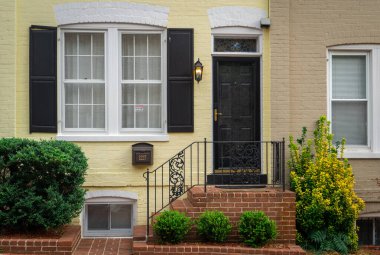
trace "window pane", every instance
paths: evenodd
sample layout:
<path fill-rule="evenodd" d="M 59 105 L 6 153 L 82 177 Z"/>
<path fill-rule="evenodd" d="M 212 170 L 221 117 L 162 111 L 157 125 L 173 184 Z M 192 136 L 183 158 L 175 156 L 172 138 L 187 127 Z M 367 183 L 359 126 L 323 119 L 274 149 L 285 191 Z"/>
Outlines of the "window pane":
<path fill-rule="evenodd" d="M 159 57 L 149 57 L 149 80 L 161 80 L 161 58 Z"/>
<path fill-rule="evenodd" d="M 332 56 L 332 95 L 334 99 L 366 99 L 366 56 Z"/>
<path fill-rule="evenodd" d="M 149 87 L 149 103 L 152 104 L 161 104 L 161 84 L 150 84 Z"/>
<path fill-rule="evenodd" d="M 136 57 L 135 60 L 135 69 L 136 67 L 135 74 L 135 80 L 147 80 L 147 57 Z"/>
<path fill-rule="evenodd" d="M 78 106 L 76 105 L 66 105 L 65 108 L 65 128 L 77 128 L 78 126 Z"/>
<path fill-rule="evenodd" d="M 161 107 L 159 106 L 149 106 L 149 128 L 160 128 L 161 126 Z"/>
<path fill-rule="evenodd" d="M 149 44 L 149 56 L 161 56 L 161 38 L 159 34 L 155 35 L 150 35 L 148 36 Z"/>
<path fill-rule="evenodd" d="M 91 55 L 91 34 L 89 33 L 81 33 L 83 34 L 79 34 L 79 55 Z"/>
<path fill-rule="evenodd" d="M 88 225 L 88 230 L 109 230 L 109 219 L 108 221 L 109 213 L 109 205 L 87 205 L 87 216 L 88 222 L 87 227 Z"/>
<path fill-rule="evenodd" d="M 110 205 L 111 213 L 111 228 L 114 229 L 120 229 L 131 228 L 132 212 L 132 206 L 130 205 Z"/>
<path fill-rule="evenodd" d="M 94 116 L 93 124 L 93 128 L 105 128 L 105 106 L 103 105 L 94 105 L 93 108 L 93 118 Z"/>
<path fill-rule="evenodd" d="M 137 84 L 135 85 L 136 93 L 136 104 L 147 104 L 148 102 L 148 84 Z"/>
<path fill-rule="evenodd" d="M 134 84 L 123 84 L 122 87 L 122 104 L 134 104 Z"/>
<path fill-rule="evenodd" d="M 122 60 L 122 73 L 123 71 L 122 78 L 124 80 L 133 80 L 134 78 L 134 58 L 132 57 L 123 57 Z"/>
<path fill-rule="evenodd" d="M 93 55 L 104 55 L 104 34 L 96 33 L 98 34 L 93 34 Z"/>
<path fill-rule="evenodd" d="M 124 34 L 123 36 L 122 34 L 122 56 L 134 56 L 134 50 L 133 35 L 128 35 Z"/>
<path fill-rule="evenodd" d="M 87 56 L 79 56 L 79 71 L 78 78 L 81 79 L 91 79 L 91 57 Z"/>
<path fill-rule="evenodd" d="M 65 92 L 65 104 L 78 104 L 78 85 L 76 84 L 65 84 L 65 88 L 64 86 Z"/>
<path fill-rule="evenodd" d="M 91 78 L 95 79 L 99 79 L 104 80 L 104 57 L 98 56 L 94 56 L 96 57 L 92 57 L 92 62 L 93 68 L 92 66 L 93 77 Z"/>
<path fill-rule="evenodd" d="M 77 65 L 78 57 L 76 56 L 65 56 L 65 79 L 77 79 Z"/>
<path fill-rule="evenodd" d="M 104 104 L 105 102 L 105 85 L 103 84 L 93 84 L 93 103 L 96 104 Z"/>
<path fill-rule="evenodd" d="M 136 128 L 148 128 L 148 106 L 146 105 L 137 105 L 135 106 L 136 116 Z"/>
<path fill-rule="evenodd" d="M 155 34 L 145 35 L 139 34 L 132 35 L 122 35 L 122 80 L 128 80 L 128 84 L 121 84 L 122 88 L 122 128 L 156 128 L 161 126 L 161 84 L 154 84 L 147 82 L 148 84 L 131 83 L 130 80 L 149 80 L 154 81 L 161 80 L 161 34 Z M 153 115 L 149 116 L 151 110 Z"/>
<path fill-rule="evenodd" d="M 256 39 L 233 39 L 219 38 L 215 38 L 214 43 L 214 51 L 219 52 L 256 52 Z"/>
<path fill-rule="evenodd" d="M 348 145 L 367 145 L 367 102 L 332 102 L 332 131 L 334 135 L 334 142 L 339 140 L 344 136 Z"/>
<path fill-rule="evenodd" d="M 147 35 L 135 35 L 135 55 L 138 56 L 147 56 Z"/>
<path fill-rule="evenodd" d="M 131 106 L 123 106 L 122 109 L 122 128 L 134 128 L 134 107 L 133 105 Z"/>
<path fill-rule="evenodd" d="M 82 104 L 91 104 L 92 102 L 92 85 L 90 84 L 80 84 L 79 87 L 79 103 Z"/>
<path fill-rule="evenodd" d="M 380 245 L 380 220 L 379 218 L 375 218 L 375 245 Z"/>
<path fill-rule="evenodd" d="M 65 55 L 76 55 L 77 53 L 77 34 L 73 33 L 66 33 L 64 34 L 65 42 Z"/>
<path fill-rule="evenodd" d="M 79 108 L 79 128 L 90 128 L 92 127 L 91 122 L 92 124 L 92 106 L 90 105 L 80 105 Z"/>
<path fill-rule="evenodd" d="M 359 245 L 372 245 L 373 243 L 373 223 L 372 219 L 360 219 L 356 222 L 359 229 L 358 233 L 359 241 Z"/>

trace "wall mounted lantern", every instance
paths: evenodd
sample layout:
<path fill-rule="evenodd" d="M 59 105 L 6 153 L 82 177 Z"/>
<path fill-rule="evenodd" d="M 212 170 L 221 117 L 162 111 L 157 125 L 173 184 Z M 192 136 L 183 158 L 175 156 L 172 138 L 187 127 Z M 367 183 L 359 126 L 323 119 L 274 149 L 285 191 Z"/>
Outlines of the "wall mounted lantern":
<path fill-rule="evenodd" d="M 195 62 L 194 67 L 195 77 L 194 77 L 197 82 L 199 83 L 202 79 L 203 70 L 203 66 L 198 57 L 198 60 Z"/>

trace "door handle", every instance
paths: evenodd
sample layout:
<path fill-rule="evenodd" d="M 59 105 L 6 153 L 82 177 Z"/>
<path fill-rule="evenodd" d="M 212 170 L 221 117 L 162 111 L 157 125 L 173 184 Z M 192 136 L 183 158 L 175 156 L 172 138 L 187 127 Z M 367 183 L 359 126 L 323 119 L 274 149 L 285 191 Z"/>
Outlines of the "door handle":
<path fill-rule="evenodd" d="M 217 108 L 214 108 L 214 121 L 217 122 L 218 120 L 218 116 L 222 116 L 222 113 L 219 113 Z"/>

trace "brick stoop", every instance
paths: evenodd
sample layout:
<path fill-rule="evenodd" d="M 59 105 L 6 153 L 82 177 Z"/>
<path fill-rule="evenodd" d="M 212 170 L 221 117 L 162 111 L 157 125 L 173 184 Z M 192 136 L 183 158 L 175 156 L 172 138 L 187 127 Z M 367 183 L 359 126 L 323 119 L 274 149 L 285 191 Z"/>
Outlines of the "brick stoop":
<path fill-rule="evenodd" d="M 211 186 L 207 186 L 207 193 L 205 193 L 203 187 L 196 186 L 189 190 L 186 199 L 178 199 L 171 204 L 171 209 L 177 210 L 184 213 L 188 216 L 194 219 L 198 218 L 205 210 L 218 210 L 224 212 L 229 218 L 232 224 L 233 228 L 228 240 L 234 242 L 239 241 L 237 226 L 241 213 L 245 211 L 260 210 L 264 212 L 270 218 L 276 222 L 278 232 L 277 243 L 291 244 L 295 244 L 296 233 L 295 206 L 295 193 L 288 191 L 284 191 L 272 188 L 242 189 L 221 189 Z M 189 232 L 188 240 L 198 241 L 194 228 Z"/>
<path fill-rule="evenodd" d="M 232 254 L 236 255 L 251 254 L 280 255 L 302 255 L 306 254 L 304 250 L 295 244 L 296 231 L 295 206 L 295 193 L 272 188 L 240 189 L 222 189 L 211 186 L 207 186 L 207 193 L 204 192 L 204 187 L 196 186 L 187 192 L 187 198 L 183 199 L 178 199 L 171 204 L 170 208 L 184 213 L 188 216 L 194 219 L 198 218 L 201 213 L 207 210 L 218 210 L 224 212 L 229 218 L 233 227 L 231 235 L 228 238 L 228 242 L 220 245 L 200 244 L 194 228 L 189 232 L 185 239 L 187 243 L 175 245 L 162 245 L 154 244 L 155 239 L 150 232 L 148 244 L 145 240 L 146 233 L 146 226 L 136 226 L 134 230 L 133 254 L 137 255 L 160 254 L 158 255 L 171 254 L 202 254 L 223 255 Z M 242 211 L 260 210 L 266 213 L 270 218 L 276 222 L 278 232 L 278 236 L 272 245 L 262 248 L 250 248 L 238 243 L 240 241 L 237 230 L 237 224 Z"/>
<path fill-rule="evenodd" d="M 70 225 L 65 227 L 62 237 L 31 237 L 31 238 L 20 236 L 0 236 L 0 251 L 8 253 L 17 254 L 48 254 L 67 255 L 71 255 L 80 241 L 80 226 Z"/>

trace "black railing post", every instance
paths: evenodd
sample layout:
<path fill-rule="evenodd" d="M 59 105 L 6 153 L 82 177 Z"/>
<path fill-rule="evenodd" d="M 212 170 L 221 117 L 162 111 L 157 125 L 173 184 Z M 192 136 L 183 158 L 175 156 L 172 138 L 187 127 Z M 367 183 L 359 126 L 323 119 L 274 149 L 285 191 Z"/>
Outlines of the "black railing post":
<path fill-rule="evenodd" d="M 147 173 L 146 179 L 147 181 L 147 228 L 146 239 L 148 242 L 149 232 L 149 217 L 150 219 L 149 214 L 149 184 L 150 186 L 149 181 L 149 168 L 148 168 L 146 173 Z"/>
<path fill-rule="evenodd" d="M 283 136 L 282 147 L 282 172 L 283 192 L 285 192 L 285 139 Z"/>
<path fill-rule="evenodd" d="M 207 164 L 207 140 L 208 139 L 204 138 L 204 191 L 206 194 L 207 190 L 207 182 L 206 178 L 207 178 L 206 174 Z"/>

